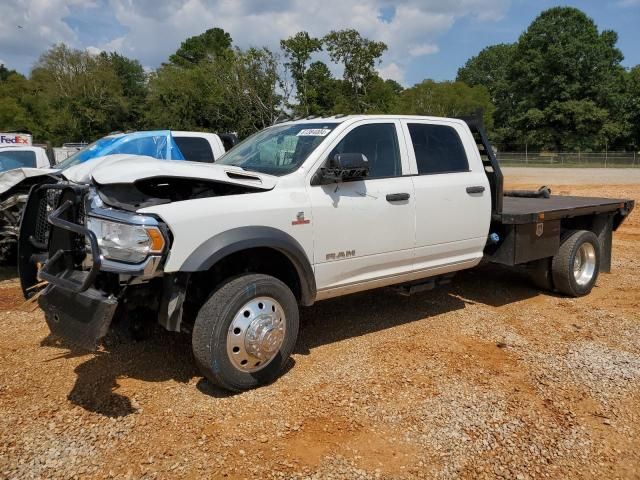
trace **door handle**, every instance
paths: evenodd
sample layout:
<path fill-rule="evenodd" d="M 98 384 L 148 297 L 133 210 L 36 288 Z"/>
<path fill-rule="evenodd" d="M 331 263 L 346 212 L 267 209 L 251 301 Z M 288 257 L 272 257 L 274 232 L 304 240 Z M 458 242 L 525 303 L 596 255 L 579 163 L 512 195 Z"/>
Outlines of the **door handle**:
<path fill-rule="evenodd" d="M 386 196 L 386 200 L 390 202 L 405 201 L 409 199 L 411 194 L 407 193 L 395 193 L 393 194 L 387 194 Z"/>
<path fill-rule="evenodd" d="M 479 193 L 483 193 L 485 191 L 485 187 L 483 186 L 468 186 L 470 187 L 466 187 L 466 192 L 469 194 Z"/>

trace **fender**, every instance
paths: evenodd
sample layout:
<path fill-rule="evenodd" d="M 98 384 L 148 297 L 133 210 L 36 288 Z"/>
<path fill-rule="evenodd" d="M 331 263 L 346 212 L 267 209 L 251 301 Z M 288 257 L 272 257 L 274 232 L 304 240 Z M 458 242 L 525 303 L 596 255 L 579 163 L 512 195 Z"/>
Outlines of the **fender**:
<path fill-rule="evenodd" d="M 314 303 L 316 295 L 316 284 L 312 266 L 304 250 L 297 240 L 288 234 L 275 228 L 264 226 L 247 226 L 227 230 L 207 240 L 192 252 L 178 270 L 184 272 L 195 272 L 208 270 L 216 263 L 227 256 L 242 250 L 261 247 L 273 248 L 283 254 L 291 261 L 295 268 L 300 282 L 301 290 L 301 305 L 308 306 Z"/>

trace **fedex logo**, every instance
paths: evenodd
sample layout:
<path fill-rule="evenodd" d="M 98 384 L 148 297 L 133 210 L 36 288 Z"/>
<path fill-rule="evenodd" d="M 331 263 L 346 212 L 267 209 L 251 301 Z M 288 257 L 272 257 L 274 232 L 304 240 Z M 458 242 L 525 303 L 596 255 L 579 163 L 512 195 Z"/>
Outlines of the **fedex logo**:
<path fill-rule="evenodd" d="M 28 145 L 32 144 L 29 136 L 21 135 L 8 135 L 2 134 L 0 137 L 0 144 Z"/>

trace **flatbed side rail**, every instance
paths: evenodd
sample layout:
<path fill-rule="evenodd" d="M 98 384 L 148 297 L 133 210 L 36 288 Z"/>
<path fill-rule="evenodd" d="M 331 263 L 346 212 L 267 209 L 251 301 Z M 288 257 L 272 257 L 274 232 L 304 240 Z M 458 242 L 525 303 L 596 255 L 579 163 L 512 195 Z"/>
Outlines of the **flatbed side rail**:
<path fill-rule="evenodd" d="M 475 117 L 460 117 L 460 119 L 466 122 L 473 135 L 482 160 L 485 172 L 489 180 L 491 190 L 492 210 L 492 217 L 497 218 L 502 214 L 503 206 L 503 175 L 499 164 L 485 130 L 481 118 Z"/>

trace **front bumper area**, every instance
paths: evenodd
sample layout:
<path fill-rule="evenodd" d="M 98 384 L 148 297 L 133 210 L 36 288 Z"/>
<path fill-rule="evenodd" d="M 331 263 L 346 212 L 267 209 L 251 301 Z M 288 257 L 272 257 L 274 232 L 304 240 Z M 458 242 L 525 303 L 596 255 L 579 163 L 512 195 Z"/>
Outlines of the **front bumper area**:
<path fill-rule="evenodd" d="M 45 289 L 38 299 L 39 305 L 45 313 L 45 318 L 52 334 L 63 338 L 72 344 L 88 350 L 95 350 L 99 341 L 107 334 L 118 304 L 117 300 L 112 296 L 107 296 L 98 290 L 89 288 L 82 292 L 78 293 L 50 284 Z"/>
<path fill-rule="evenodd" d="M 30 221 L 21 231 L 21 279 L 26 296 L 35 281 L 47 281 L 47 285 L 38 298 L 38 302 L 45 314 L 45 318 L 52 334 L 84 349 L 95 350 L 100 341 L 108 332 L 111 325 L 129 319 L 128 315 L 132 310 L 146 307 L 157 308 L 157 298 L 161 292 L 156 286 L 163 284 L 155 278 L 162 275 L 160 268 L 161 256 L 150 256 L 141 264 L 126 264 L 103 258 L 95 233 L 86 227 L 85 218 L 87 214 L 104 214 L 102 210 L 92 209 L 89 187 L 61 183 L 42 186 L 33 191 L 27 206 L 28 220 L 44 219 L 46 230 L 36 228 L 37 221 Z"/>

